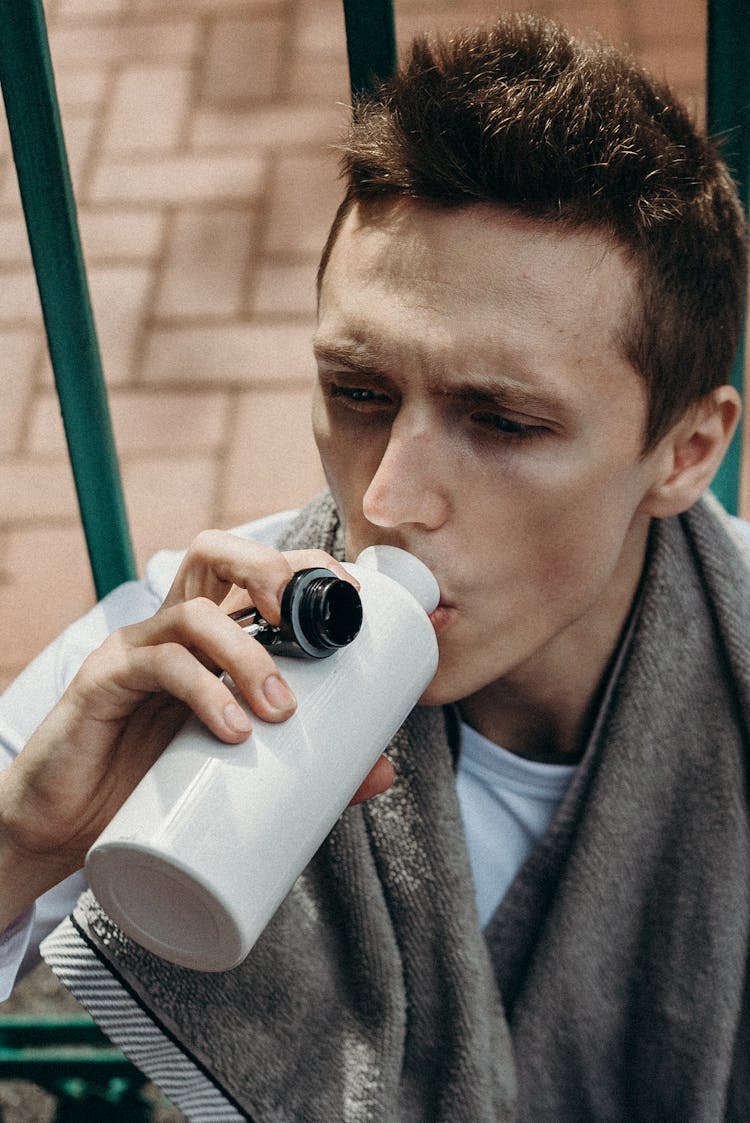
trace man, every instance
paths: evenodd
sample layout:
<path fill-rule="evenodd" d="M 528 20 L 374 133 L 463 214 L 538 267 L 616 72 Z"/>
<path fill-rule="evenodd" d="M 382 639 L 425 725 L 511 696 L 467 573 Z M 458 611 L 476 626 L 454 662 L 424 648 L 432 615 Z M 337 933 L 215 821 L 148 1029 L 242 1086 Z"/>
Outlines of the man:
<path fill-rule="evenodd" d="M 34 728 L 20 704 L 36 691 L 34 723 L 55 700 L 38 685 L 54 659 L 67 689 L 5 775 L 0 794 L 3 922 L 8 946 L 25 938 L 32 899 L 80 867 L 87 848 L 191 708 L 226 743 L 243 741 L 249 726 L 212 667 L 228 669 L 258 716 L 283 721 L 295 704 L 268 655 L 226 618 L 238 590 L 273 621 L 290 571 L 384 542 L 407 548 L 434 569 L 443 597 L 433 617 L 441 654 L 437 675 L 389 750 L 396 780 L 381 762 L 360 795 L 389 790 L 345 814 L 243 965 L 223 975 L 200 975 L 159 961 L 122 936 L 89 894 L 46 945 L 46 957 L 102 1024 L 194 1119 L 318 1120 L 710 1120 L 748 1117 L 746 966 L 750 920 L 746 753 L 750 674 L 745 637 L 750 581 L 743 547 L 705 493 L 739 418 L 738 396 L 726 382 L 739 331 L 745 279 L 742 216 L 726 170 L 668 93 L 611 50 L 583 46 L 542 20 L 515 18 L 435 44 L 417 42 L 400 76 L 356 108 L 344 159 L 348 187 L 321 262 L 314 428 L 331 493 L 298 517 L 251 528 L 260 543 L 225 534 L 202 535 L 175 571 L 163 558 L 144 584 L 117 594 L 9 692 L 3 715 L 10 748 Z"/>

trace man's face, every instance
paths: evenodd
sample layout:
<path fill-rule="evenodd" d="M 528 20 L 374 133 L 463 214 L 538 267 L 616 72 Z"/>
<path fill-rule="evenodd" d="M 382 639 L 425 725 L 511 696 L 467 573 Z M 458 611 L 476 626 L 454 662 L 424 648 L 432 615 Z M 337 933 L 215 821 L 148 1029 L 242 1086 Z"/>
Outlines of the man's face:
<path fill-rule="evenodd" d="M 319 371 L 314 410 L 315 434 L 326 474 L 344 522 L 349 559 L 371 544 L 388 543 L 411 551 L 434 570 L 445 606 L 434 617 L 440 645 L 440 670 L 421 701 L 432 704 L 458 700 L 499 681 L 533 682 L 562 672 L 598 638 L 613 646 L 641 574 L 649 518 L 644 499 L 658 472 L 656 456 L 641 457 L 647 397 L 641 377 L 623 357 L 619 336 L 631 298 L 633 279 L 623 254 L 596 232 L 567 232 L 482 204 L 454 211 L 395 203 L 351 211 L 337 239 L 323 279 L 315 347 Z"/>

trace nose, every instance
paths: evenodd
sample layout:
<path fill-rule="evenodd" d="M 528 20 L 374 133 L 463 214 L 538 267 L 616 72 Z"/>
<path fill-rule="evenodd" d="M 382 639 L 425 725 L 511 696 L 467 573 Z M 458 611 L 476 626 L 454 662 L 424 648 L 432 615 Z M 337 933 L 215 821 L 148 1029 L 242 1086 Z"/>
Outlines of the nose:
<path fill-rule="evenodd" d="M 408 524 L 417 525 L 430 530 L 438 529 L 447 519 L 450 507 L 445 476 L 447 465 L 439 453 L 439 439 L 426 423 L 411 425 L 399 416 L 392 427 L 387 447 L 363 498 L 363 514 L 371 524 L 385 528 L 393 528 Z"/>

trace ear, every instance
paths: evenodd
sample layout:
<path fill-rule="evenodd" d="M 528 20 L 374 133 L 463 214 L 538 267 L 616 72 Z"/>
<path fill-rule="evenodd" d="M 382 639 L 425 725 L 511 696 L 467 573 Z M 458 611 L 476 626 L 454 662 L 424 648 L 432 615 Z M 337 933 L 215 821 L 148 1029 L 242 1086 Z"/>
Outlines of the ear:
<path fill-rule="evenodd" d="M 729 445 L 741 413 L 740 397 L 734 387 L 726 384 L 716 389 L 691 407 L 683 417 L 677 421 L 651 454 L 657 467 L 656 478 L 643 499 L 641 510 L 655 517 L 665 517 L 678 514 L 688 509 L 708 488 Z"/>

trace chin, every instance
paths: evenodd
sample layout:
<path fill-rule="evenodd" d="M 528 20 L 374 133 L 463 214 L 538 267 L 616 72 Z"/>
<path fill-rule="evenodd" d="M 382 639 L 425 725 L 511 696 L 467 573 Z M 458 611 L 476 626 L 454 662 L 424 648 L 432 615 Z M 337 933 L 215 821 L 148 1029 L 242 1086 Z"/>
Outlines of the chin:
<path fill-rule="evenodd" d="M 439 669 L 435 677 L 423 693 L 419 699 L 419 704 L 425 706 L 440 706 L 459 702 L 473 692 L 472 687 L 465 684 L 452 681 L 450 675 L 443 672 Z"/>

